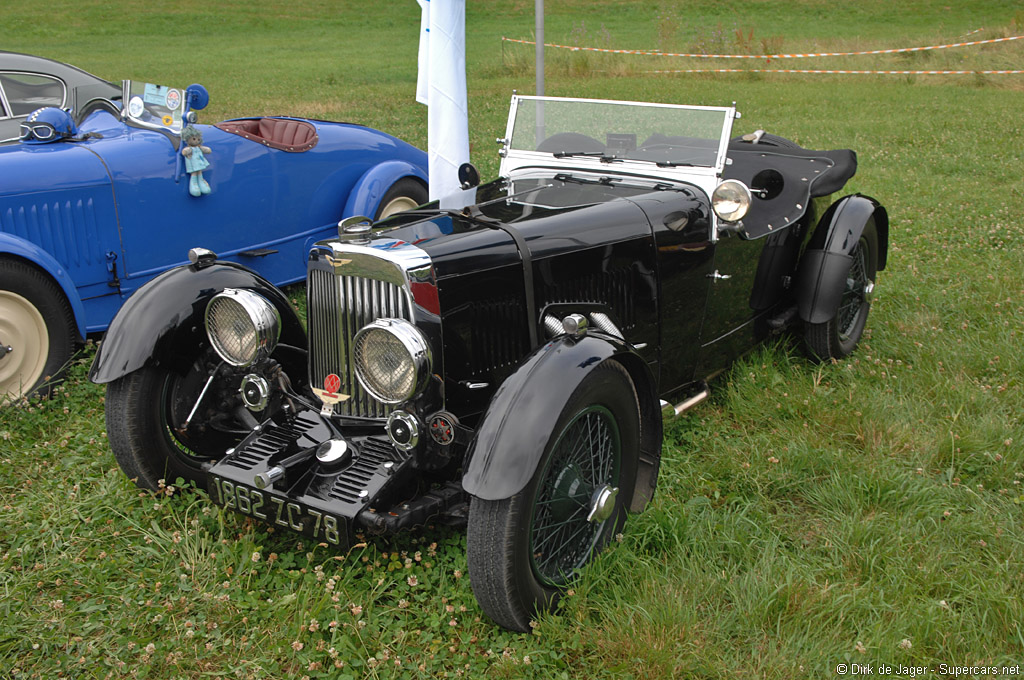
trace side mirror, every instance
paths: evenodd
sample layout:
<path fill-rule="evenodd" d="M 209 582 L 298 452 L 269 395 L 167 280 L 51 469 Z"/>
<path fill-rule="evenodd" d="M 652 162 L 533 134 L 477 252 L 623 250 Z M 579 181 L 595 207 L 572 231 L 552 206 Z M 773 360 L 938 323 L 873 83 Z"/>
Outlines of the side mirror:
<path fill-rule="evenodd" d="M 188 86 L 185 93 L 185 102 L 186 110 L 201 110 L 207 106 L 209 102 L 209 94 L 205 87 L 200 84 L 195 83 Z"/>
<path fill-rule="evenodd" d="M 473 164 L 467 162 L 462 164 L 458 170 L 458 179 L 462 189 L 467 190 L 477 187 L 480 183 L 480 174 Z"/>

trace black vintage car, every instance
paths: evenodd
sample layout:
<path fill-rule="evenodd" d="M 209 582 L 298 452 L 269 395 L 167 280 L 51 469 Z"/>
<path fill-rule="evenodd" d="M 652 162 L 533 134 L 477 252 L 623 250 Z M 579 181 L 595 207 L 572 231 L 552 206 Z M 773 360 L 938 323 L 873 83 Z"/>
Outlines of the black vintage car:
<path fill-rule="evenodd" d="M 856 155 L 850 150 L 814 151 L 760 131 L 731 140 L 736 109 L 515 96 L 501 152 L 501 179 L 477 188 L 474 202 L 453 209 L 434 204 L 375 223 L 353 218 L 340 224 L 338 238 L 316 243 L 308 257 L 306 329 L 284 294 L 251 271 L 197 248 L 191 254 L 192 265 L 167 272 L 137 292 L 117 315 L 96 358 L 90 378 L 109 385 L 106 406 L 109 440 L 122 470 L 145 489 L 182 478 L 207 489 L 214 503 L 339 547 L 355 533 L 387 534 L 433 521 L 467 525 L 471 585 L 484 612 L 501 626 L 526 631 L 536 610 L 552 606 L 562 589 L 654 494 L 659 470 L 663 416 L 681 413 L 708 396 L 707 381 L 764 338 L 790 329 L 802 335 L 813 360 L 840 359 L 853 351 L 864 329 L 877 271 L 886 266 L 888 213 L 876 200 L 857 194 L 831 199 L 856 171 Z"/>

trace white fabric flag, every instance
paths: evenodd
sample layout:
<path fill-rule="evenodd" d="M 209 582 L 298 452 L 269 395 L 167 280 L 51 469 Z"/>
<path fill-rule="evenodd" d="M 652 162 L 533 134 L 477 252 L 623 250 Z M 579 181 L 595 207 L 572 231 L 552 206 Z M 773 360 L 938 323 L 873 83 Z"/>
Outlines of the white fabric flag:
<path fill-rule="evenodd" d="M 441 208 L 460 208 L 472 202 L 476 192 L 461 190 L 457 173 L 461 164 L 469 162 L 468 111 L 465 65 L 465 0 L 417 0 L 422 10 L 419 52 L 419 65 L 416 100 L 428 106 L 428 150 L 429 196 L 431 200 L 441 199 Z"/>

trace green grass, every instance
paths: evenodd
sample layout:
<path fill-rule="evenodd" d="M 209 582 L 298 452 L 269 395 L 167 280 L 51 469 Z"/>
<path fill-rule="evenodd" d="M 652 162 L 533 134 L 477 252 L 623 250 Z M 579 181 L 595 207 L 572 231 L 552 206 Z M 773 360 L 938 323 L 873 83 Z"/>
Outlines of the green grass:
<path fill-rule="evenodd" d="M 622 540 L 596 562 L 557 613 L 540 618 L 532 635 L 512 635 L 482 621 L 468 584 L 462 534 L 437 528 L 358 546 L 343 555 L 216 510 L 201 493 L 140 494 L 117 469 L 103 436 L 103 390 L 84 379 L 93 352 L 85 351 L 55 399 L 0 414 L 0 676 L 18 678 L 253 677 L 828 678 L 839 663 L 925 665 L 1024 665 L 1024 341 L 1024 194 L 1019 171 L 1024 165 L 1024 77 L 654 76 L 628 57 L 581 59 L 549 51 L 548 94 L 711 104 L 739 102 L 742 132 L 762 127 L 812 147 L 854 147 L 861 165 L 848 190 L 871 194 L 888 206 L 892 220 L 889 266 L 881 275 L 865 341 L 851 361 L 814 366 L 786 339 L 757 350 L 712 384 L 714 398 L 667 428 L 659 491 L 648 511 L 631 519 Z M 4 7 L 0 46 L 66 60 L 101 76 L 208 85 L 213 101 L 203 120 L 259 113 L 291 113 L 364 122 L 425 146 L 426 109 L 414 103 L 417 7 L 302 1 L 281 10 L 241 2 L 91 5 L 71 2 Z M 754 29 L 753 50 L 769 43 L 792 51 L 934 45 L 983 27 L 985 37 L 1024 34 L 1020 4 L 1008 2 L 711 2 L 684 6 L 574 0 L 548 4 L 547 41 L 627 48 L 687 49 L 702 44 L 740 50 L 733 28 Z M 486 179 L 498 170 L 493 138 L 502 134 L 511 90 L 533 93 L 532 49 L 501 46 L 500 36 L 529 37 L 533 28 L 532 1 L 469 2 L 469 72 L 472 154 Z M 1016 44 L 842 63 L 863 68 L 932 68 L 926 64 L 965 64 L 962 68 L 1022 68 L 1024 47 Z"/>

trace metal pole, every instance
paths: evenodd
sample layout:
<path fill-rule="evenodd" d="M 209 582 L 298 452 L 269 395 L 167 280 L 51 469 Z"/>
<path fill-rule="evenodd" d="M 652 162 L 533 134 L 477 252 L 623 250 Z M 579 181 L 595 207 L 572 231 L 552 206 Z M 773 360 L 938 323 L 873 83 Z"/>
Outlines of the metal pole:
<path fill-rule="evenodd" d="M 536 96 L 544 96 L 544 0 L 535 0 L 535 22 Z M 543 102 L 537 102 L 536 121 L 536 139 L 538 146 L 545 137 L 545 127 Z"/>

